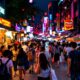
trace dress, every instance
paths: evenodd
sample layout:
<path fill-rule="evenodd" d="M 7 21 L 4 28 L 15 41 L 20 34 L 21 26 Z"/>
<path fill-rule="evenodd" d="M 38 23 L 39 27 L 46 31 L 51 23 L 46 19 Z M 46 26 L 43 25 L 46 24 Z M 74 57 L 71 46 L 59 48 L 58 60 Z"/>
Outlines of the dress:
<path fill-rule="evenodd" d="M 50 68 L 48 68 L 45 70 L 41 69 L 40 74 L 38 74 L 38 80 L 50 80 Z"/>

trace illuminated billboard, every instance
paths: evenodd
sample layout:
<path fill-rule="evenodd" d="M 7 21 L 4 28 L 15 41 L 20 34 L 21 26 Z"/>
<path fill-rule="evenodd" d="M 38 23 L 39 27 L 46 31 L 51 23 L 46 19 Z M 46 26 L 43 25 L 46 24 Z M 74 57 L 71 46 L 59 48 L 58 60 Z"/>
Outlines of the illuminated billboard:
<path fill-rule="evenodd" d="M 27 32 L 29 32 L 33 33 L 33 27 L 29 26 L 27 26 L 26 30 L 27 28 Z"/>
<path fill-rule="evenodd" d="M 4 15 L 5 13 L 5 9 L 4 8 L 0 6 L 0 13 Z"/>
<path fill-rule="evenodd" d="M 46 17 L 44 17 L 43 28 L 43 33 L 47 33 L 48 31 L 49 23 L 49 19 L 46 15 Z"/>
<path fill-rule="evenodd" d="M 73 26 L 73 20 L 64 20 L 64 30 L 70 30 L 74 29 Z"/>
<path fill-rule="evenodd" d="M 5 25 L 3 26 L 11 27 L 11 22 L 5 19 L 1 18 L 0 19 L 0 24 Z"/>
<path fill-rule="evenodd" d="M 16 23 L 15 30 L 19 32 L 21 31 L 26 33 L 26 27 L 24 27 Z"/>
<path fill-rule="evenodd" d="M 21 29 L 19 25 L 16 23 L 15 30 L 19 32 L 20 32 Z"/>

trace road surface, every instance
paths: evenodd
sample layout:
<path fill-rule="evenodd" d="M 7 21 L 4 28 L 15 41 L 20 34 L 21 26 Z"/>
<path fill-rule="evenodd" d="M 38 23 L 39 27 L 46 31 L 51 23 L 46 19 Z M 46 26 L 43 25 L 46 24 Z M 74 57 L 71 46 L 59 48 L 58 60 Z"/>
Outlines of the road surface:
<path fill-rule="evenodd" d="M 65 64 L 60 64 L 60 66 L 58 67 L 53 66 L 54 71 L 55 70 L 58 80 L 70 80 L 69 76 L 68 78 L 67 75 L 67 65 Z M 25 78 L 24 76 L 24 80 L 37 80 L 37 75 L 33 74 L 26 73 Z M 15 80 L 19 80 L 19 76 L 18 76 L 13 79 Z"/>

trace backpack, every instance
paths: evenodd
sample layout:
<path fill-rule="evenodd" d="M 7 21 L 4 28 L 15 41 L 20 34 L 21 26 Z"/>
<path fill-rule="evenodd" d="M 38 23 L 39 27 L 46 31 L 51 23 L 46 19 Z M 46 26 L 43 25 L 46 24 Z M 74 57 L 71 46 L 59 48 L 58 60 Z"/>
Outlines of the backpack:
<path fill-rule="evenodd" d="M 1 58 L 0 60 L 0 76 L 1 80 L 6 80 L 7 79 L 8 80 L 10 77 L 10 75 L 8 71 L 7 66 L 6 66 L 10 59 L 7 60 L 5 64 L 3 64 Z"/>

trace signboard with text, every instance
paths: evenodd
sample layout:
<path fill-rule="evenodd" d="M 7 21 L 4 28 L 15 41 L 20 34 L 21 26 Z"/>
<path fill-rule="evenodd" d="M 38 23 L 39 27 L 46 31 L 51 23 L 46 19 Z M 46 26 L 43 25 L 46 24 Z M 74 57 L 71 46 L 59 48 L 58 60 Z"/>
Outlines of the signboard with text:
<path fill-rule="evenodd" d="M 70 30 L 74 29 L 73 24 L 73 20 L 64 20 L 64 30 Z"/>
<path fill-rule="evenodd" d="M 4 15 L 5 13 L 5 9 L 4 8 L 0 6 L 0 13 Z"/>
<path fill-rule="evenodd" d="M 0 19 L 0 24 L 5 25 L 3 26 L 11 27 L 11 22 L 5 19 L 1 18 Z"/>

